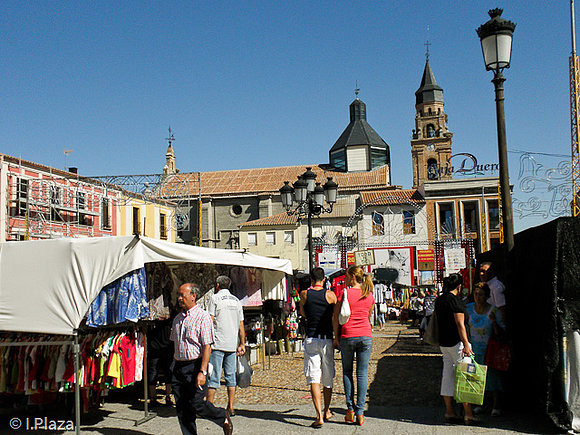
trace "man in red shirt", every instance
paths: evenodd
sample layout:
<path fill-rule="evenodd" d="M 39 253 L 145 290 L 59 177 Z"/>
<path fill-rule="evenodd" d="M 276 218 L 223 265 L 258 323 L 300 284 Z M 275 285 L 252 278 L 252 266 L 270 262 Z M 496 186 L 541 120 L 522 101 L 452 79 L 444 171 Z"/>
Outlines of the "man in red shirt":
<path fill-rule="evenodd" d="M 178 297 L 178 302 L 183 311 L 174 318 L 170 339 L 174 342 L 174 363 L 172 385 L 176 403 L 177 414 L 181 428 L 183 434 L 197 434 L 195 421 L 197 415 L 211 420 L 223 427 L 224 433 L 228 435 L 233 432 L 233 425 L 228 412 L 224 409 L 215 407 L 211 402 L 204 400 L 207 392 L 206 378 L 211 350 L 211 345 L 214 341 L 213 324 L 210 315 L 196 304 L 196 300 L 201 294 L 199 287 L 191 283 L 186 283 L 179 288 Z"/>

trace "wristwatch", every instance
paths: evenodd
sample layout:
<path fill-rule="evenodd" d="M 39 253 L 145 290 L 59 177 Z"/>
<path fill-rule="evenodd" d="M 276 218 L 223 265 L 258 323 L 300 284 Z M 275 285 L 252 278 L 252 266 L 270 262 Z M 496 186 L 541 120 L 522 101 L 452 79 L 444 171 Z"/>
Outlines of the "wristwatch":
<path fill-rule="evenodd" d="M 207 371 L 205 370 L 201 370 L 201 373 L 205 376 L 207 376 Z"/>

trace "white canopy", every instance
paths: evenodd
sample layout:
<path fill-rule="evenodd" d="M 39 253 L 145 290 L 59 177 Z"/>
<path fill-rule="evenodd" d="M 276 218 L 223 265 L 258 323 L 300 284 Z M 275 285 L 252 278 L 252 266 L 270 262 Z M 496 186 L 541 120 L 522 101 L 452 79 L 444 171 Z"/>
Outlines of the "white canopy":
<path fill-rule="evenodd" d="M 285 274 L 292 274 L 292 267 L 289 260 L 268 258 L 236 250 L 213 249 L 166 242 L 144 237 L 121 236 L 117 237 L 77 239 L 66 238 L 49 240 L 0 243 L 0 331 L 70 334 L 79 326 L 90 305 L 103 287 L 129 272 L 138 269 L 151 262 L 182 263 L 186 262 L 231 265 L 262 268 L 278 272 L 281 281 Z"/>

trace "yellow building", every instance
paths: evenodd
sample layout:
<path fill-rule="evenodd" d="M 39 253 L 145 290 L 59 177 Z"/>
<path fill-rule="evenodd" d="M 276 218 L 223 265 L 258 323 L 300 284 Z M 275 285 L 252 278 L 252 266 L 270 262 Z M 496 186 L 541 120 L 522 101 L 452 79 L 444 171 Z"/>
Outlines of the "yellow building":
<path fill-rule="evenodd" d="M 118 235 L 128 235 L 139 234 L 147 237 L 174 242 L 176 241 L 176 234 L 175 225 L 172 225 L 175 209 L 174 205 L 171 201 L 157 200 L 145 200 L 136 195 L 134 196 L 129 193 L 125 193 L 118 208 L 119 217 L 118 221 L 119 225 Z"/>

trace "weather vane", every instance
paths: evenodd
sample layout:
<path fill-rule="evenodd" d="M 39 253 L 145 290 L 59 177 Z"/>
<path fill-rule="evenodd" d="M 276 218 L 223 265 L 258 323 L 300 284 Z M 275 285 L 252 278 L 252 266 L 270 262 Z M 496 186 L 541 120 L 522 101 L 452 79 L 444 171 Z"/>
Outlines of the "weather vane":
<path fill-rule="evenodd" d="M 169 146 L 171 146 L 173 141 L 175 141 L 174 134 L 173 136 L 172 131 L 170 125 L 168 129 L 169 133 L 169 137 L 164 139 L 167 140 L 169 142 Z"/>
<path fill-rule="evenodd" d="M 358 99 L 358 95 L 360 91 L 360 89 L 358 87 L 358 81 L 355 81 L 355 93 L 356 99 Z"/>
<path fill-rule="evenodd" d="M 432 45 L 429 41 L 429 24 L 427 27 L 427 39 L 425 44 L 426 50 L 425 57 L 426 55 L 426 60 L 429 61 L 429 46 Z"/>

